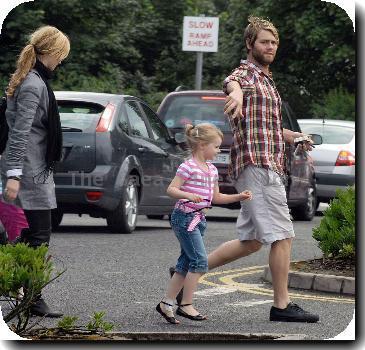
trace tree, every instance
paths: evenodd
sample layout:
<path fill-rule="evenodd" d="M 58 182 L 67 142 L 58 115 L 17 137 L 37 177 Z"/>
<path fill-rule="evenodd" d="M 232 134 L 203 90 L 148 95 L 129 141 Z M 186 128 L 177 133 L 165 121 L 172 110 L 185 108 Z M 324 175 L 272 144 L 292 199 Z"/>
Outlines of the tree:
<path fill-rule="evenodd" d="M 196 16 L 203 14 L 210 16 L 219 16 L 220 21 L 218 53 L 204 53 L 203 78 L 203 89 L 221 89 L 223 79 L 246 55 L 243 39 L 243 31 L 247 24 L 247 18 L 251 14 L 270 18 L 279 30 L 280 44 L 276 59 L 271 68 L 277 85 L 282 97 L 294 106 L 299 117 L 312 117 L 315 110 L 312 105 L 321 105 L 329 92 L 340 86 L 353 97 L 355 90 L 355 38 L 351 21 L 343 10 L 334 4 L 317 0 L 249 0 L 102 0 L 98 1 L 80 0 L 36 0 L 19 5 L 9 14 L 4 23 L 0 44 L 0 87 L 4 89 L 15 66 L 16 57 L 21 47 L 25 44 L 27 35 L 40 26 L 47 24 L 54 25 L 69 35 L 71 42 L 71 52 L 63 68 L 58 69 L 53 84 L 54 89 L 81 90 L 133 94 L 145 99 L 156 108 L 164 95 L 181 85 L 193 88 L 195 71 L 196 53 L 181 50 L 183 15 Z"/>

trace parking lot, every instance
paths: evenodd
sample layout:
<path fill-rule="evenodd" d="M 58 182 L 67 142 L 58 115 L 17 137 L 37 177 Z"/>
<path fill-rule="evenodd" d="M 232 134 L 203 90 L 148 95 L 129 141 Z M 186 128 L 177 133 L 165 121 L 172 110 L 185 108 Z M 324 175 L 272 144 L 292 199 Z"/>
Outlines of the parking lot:
<path fill-rule="evenodd" d="M 169 226 L 168 220 L 150 220 L 143 216 L 139 216 L 137 228 L 132 234 L 111 234 L 105 225 L 105 220 L 66 214 L 58 232 L 52 235 L 50 252 L 53 256 L 58 269 L 67 268 L 66 273 L 44 289 L 44 296 L 53 308 L 61 310 L 67 315 L 79 316 L 79 324 L 86 324 L 94 311 L 106 311 L 106 320 L 115 324 L 115 330 L 129 332 L 213 332 L 299 334 L 308 339 L 329 339 L 342 332 L 352 319 L 355 304 L 353 298 L 326 293 L 313 293 L 308 291 L 290 290 L 293 301 L 307 309 L 320 315 L 320 323 L 312 324 L 269 322 L 268 317 L 272 299 L 270 285 L 261 280 L 262 267 L 268 263 L 268 247 L 255 254 L 209 272 L 200 282 L 195 296 L 197 307 L 209 316 L 209 321 L 197 323 L 184 319 L 178 327 L 168 324 L 158 315 L 154 308 L 162 296 L 168 279 L 168 267 L 173 265 L 178 253 L 178 245 Z M 235 238 L 234 226 L 237 210 L 214 208 L 208 216 L 208 227 L 206 239 L 208 253 L 223 242 Z M 316 216 L 312 222 L 294 222 L 296 238 L 293 244 L 292 260 L 302 260 L 321 257 L 321 253 L 311 235 L 311 228 L 319 224 L 321 217 Z M 57 320 L 45 319 L 40 324 L 51 326 L 56 325 Z M 266 292 L 252 292 L 252 286 L 264 289 Z"/>

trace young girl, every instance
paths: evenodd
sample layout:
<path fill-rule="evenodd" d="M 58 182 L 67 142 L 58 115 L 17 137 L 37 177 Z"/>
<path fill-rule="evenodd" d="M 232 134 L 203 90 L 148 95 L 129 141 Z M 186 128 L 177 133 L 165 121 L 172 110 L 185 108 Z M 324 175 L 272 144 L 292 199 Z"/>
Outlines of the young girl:
<path fill-rule="evenodd" d="M 193 294 L 197 286 L 199 278 L 208 271 L 207 256 L 203 240 L 204 232 L 206 228 L 205 211 L 212 203 L 225 204 L 252 198 L 251 192 L 247 191 L 232 195 L 219 193 L 217 168 L 207 160 L 213 160 L 220 151 L 220 147 L 223 137 L 222 132 L 212 124 L 203 123 L 195 126 L 188 124 L 185 131 L 188 144 L 192 152 L 192 157 L 180 165 L 174 178 L 166 191 L 171 197 L 179 199 L 176 204 L 171 216 L 171 225 L 181 247 L 181 254 L 177 261 L 174 274 L 169 283 L 165 296 L 160 303 L 156 306 L 156 310 L 169 322 L 175 324 L 181 323 L 173 316 L 173 303 L 179 291 L 183 288 L 183 294 L 181 303 L 178 307 L 176 313 L 181 316 L 196 321 L 207 320 L 206 316 L 201 315 L 192 305 Z"/>

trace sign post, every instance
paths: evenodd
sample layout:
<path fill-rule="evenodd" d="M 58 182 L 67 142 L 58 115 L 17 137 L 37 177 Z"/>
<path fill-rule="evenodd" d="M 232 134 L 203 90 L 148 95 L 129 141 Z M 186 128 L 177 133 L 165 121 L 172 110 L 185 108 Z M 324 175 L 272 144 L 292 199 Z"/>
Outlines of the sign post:
<path fill-rule="evenodd" d="M 195 79 L 195 89 L 200 91 L 202 83 L 203 52 L 218 52 L 218 39 L 219 21 L 219 17 L 206 17 L 202 15 L 199 17 L 184 16 L 183 31 L 183 36 L 182 51 L 196 51 L 197 55 Z"/>

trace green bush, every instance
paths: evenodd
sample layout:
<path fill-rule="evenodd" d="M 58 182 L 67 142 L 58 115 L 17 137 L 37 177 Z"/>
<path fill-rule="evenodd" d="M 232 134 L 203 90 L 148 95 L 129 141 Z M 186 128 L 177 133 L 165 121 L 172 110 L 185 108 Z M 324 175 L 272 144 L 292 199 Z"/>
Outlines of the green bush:
<path fill-rule="evenodd" d="M 333 199 L 327 209 L 325 210 L 324 215 L 318 227 L 313 229 L 313 238 L 318 241 L 318 245 L 324 254 L 325 257 L 337 257 L 347 259 L 355 259 L 355 249 L 356 245 L 355 240 L 355 187 L 349 187 L 345 190 L 337 190 L 337 198 Z"/>
<path fill-rule="evenodd" d="M 25 331 L 29 320 L 29 309 L 41 292 L 44 287 L 65 271 L 58 273 L 53 278 L 53 263 L 49 255 L 47 257 L 48 247 L 43 245 L 35 249 L 23 243 L 19 243 L 15 245 L 0 245 L 0 296 L 2 296 L 2 300 L 7 302 L 10 307 L 10 311 L 4 315 L 4 321 L 9 322 L 15 318 L 17 319 L 17 324 L 12 326 L 13 330 L 19 334 Z M 24 294 L 22 298 L 18 296 L 19 291 L 22 287 Z"/>
<path fill-rule="evenodd" d="M 350 93 L 340 86 L 341 87 L 330 90 L 319 103 L 313 103 L 311 111 L 316 118 L 337 119 L 344 120 L 348 120 L 355 121 L 355 94 Z"/>

